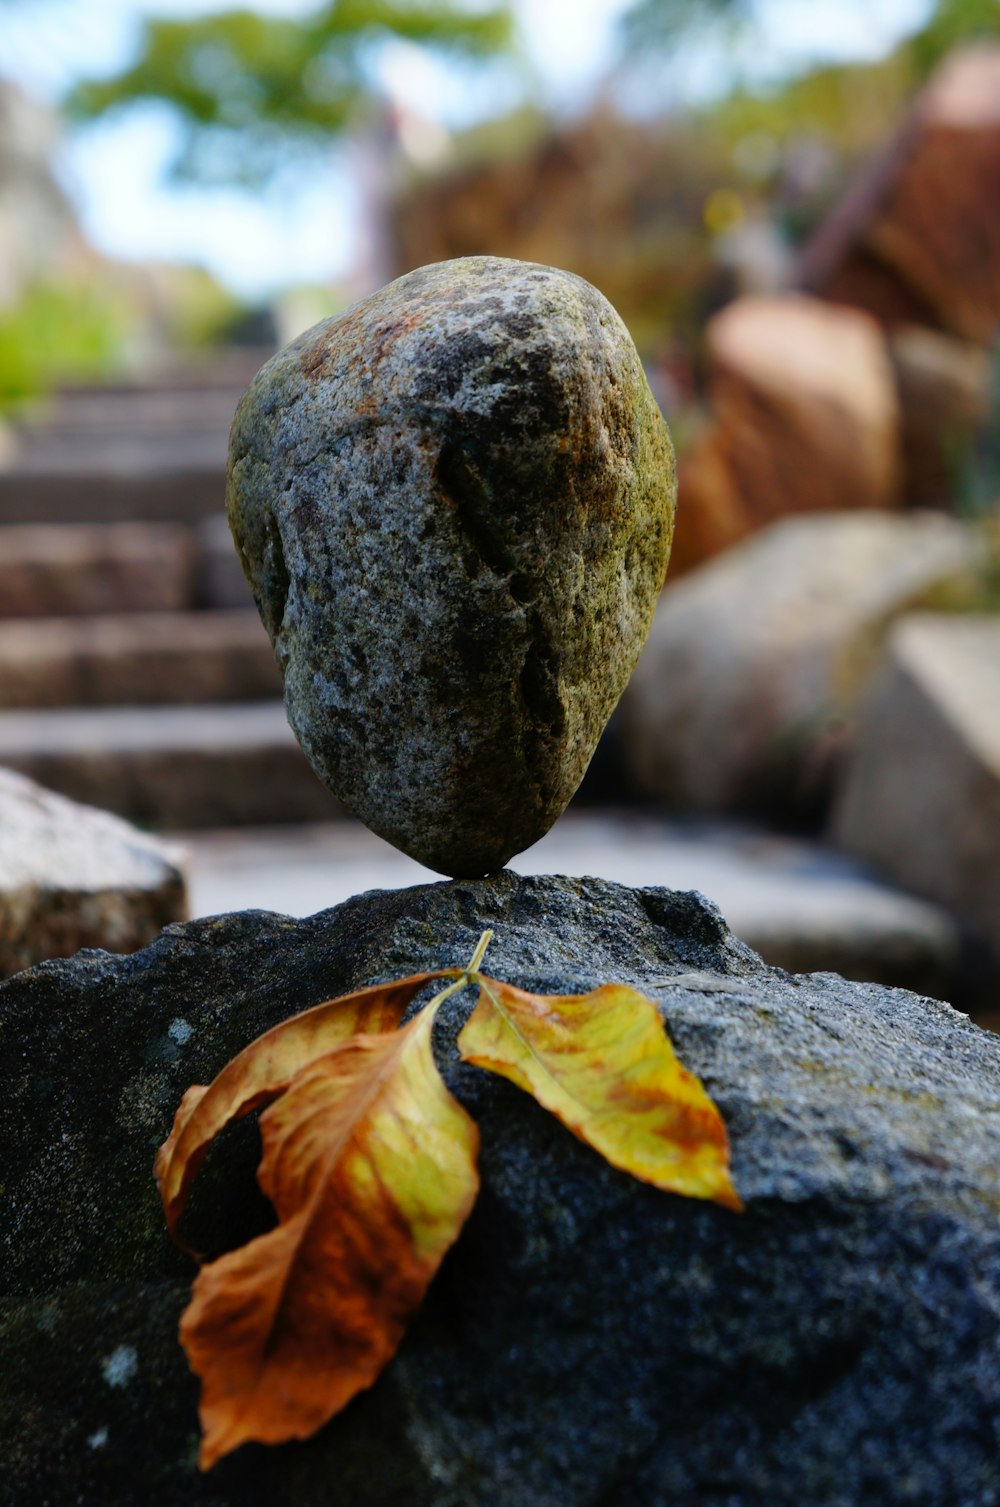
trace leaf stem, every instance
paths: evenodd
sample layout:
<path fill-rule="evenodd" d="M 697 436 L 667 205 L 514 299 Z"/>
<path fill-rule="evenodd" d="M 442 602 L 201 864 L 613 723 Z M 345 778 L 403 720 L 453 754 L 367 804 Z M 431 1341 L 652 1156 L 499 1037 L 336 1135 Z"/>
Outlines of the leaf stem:
<path fill-rule="evenodd" d="M 486 929 L 481 935 L 474 952 L 465 970 L 466 974 L 471 974 L 477 971 L 482 961 L 488 946 L 493 936 L 492 929 Z"/>
<path fill-rule="evenodd" d="M 473 982 L 479 982 L 477 971 L 494 933 L 488 928 L 480 937 L 471 959 L 466 967 L 460 970 L 453 970 L 456 975 L 453 981 L 440 991 L 424 1006 L 423 1010 L 434 1013 L 444 1000 Z"/>

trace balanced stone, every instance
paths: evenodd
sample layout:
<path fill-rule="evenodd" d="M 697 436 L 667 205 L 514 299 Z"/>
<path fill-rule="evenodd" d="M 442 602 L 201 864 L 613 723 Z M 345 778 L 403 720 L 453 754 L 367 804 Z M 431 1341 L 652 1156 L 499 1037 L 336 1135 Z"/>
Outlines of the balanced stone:
<path fill-rule="evenodd" d="M 349 809 L 390 842 L 441 873 L 470 877 L 494 870 L 542 836 L 572 796 L 639 655 L 665 571 L 672 532 L 675 480 L 671 441 L 623 322 L 599 292 L 575 275 L 530 263 L 478 256 L 421 268 L 298 338 L 264 366 L 237 409 L 231 439 L 227 510 L 244 569 L 282 669 L 288 717 L 317 774 Z"/>

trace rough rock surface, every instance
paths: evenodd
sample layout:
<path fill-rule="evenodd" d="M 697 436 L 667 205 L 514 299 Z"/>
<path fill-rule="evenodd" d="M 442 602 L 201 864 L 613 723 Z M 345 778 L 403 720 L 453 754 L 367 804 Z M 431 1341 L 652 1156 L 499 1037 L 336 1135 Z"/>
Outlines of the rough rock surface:
<path fill-rule="evenodd" d="M 857 701 L 876 666 L 888 627 L 899 614 L 921 605 L 945 605 L 974 595 L 978 571 L 985 569 L 983 542 L 973 529 L 936 513 L 897 515 L 867 512 L 786 519 L 668 588 L 661 599 L 648 644 L 618 713 L 628 763 L 644 789 L 677 808 L 763 810 L 785 817 L 821 811 L 851 734 Z"/>
<path fill-rule="evenodd" d="M 890 640 L 885 667 L 862 710 L 856 749 L 835 809 L 833 831 L 840 843 L 915 890 L 947 904 L 1000 953 L 1000 618 L 995 616 L 941 617 L 918 615 L 900 621 Z"/>
<path fill-rule="evenodd" d="M 585 880 L 503 876 L 364 896 L 304 921 L 253 911 L 173 928 L 132 959 L 90 954 L 23 973 L 0 988 L 8 1066 L 4 1124 L 2 1480 L 12 1507 L 67 1507 L 80 1501 L 170 1507 L 387 1507 L 861 1507 L 996 1507 L 1000 1356 L 1000 1170 L 1000 1041 L 938 1002 L 825 974 L 795 977 L 762 966 L 699 896 Z M 454 1038 L 473 1001 L 456 995 L 438 1018 L 439 1062 L 482 1130 L 482 1194 L 385 1375 L 310 1443 L 242 1449 L 205 1478 L 196 1474 L 195 1386 L 175 1337 L 192 1269 L 167 1239 L 150 1175 L 151 1158 L 188 1083 L 206 1081 L 255 1034 L 295 1010 L 362 983 L 468 957 L 484 925 L 496 928 L 488 966 L 518 984 L 561 992 L 620 978 L 655 996 L 684 1061 L 702 1077 L 728 1122 L 745 1216 L 657 1192 L 610 1168 L 512 1085 L 456 1062 Z M 206 1165 L 188 1236 L 214 1252 L 261 1229 L 252 1176 L 256 1135 L 243 1121 Z"/>
<path fill-rule="evenodd" d="M 798 295 L 744 297 L 734 301 L 712 319 L 706 330 L 712 424 L 685 456 L 680 475 L 678 522 L 672 568 L 674 575 L 723 550 L 779 517 L 804 512 L 889 508 L 899 500 L 899 415 L 893 372 L 880 331 L 869 317 Z"/>
<path fill-rule="evenodd" d="M 175 852 L 107 812 L 73 803 L 10 770 L 0 769 L 0 974 L 7 975 L 44 959 L 68 955 L 80 948 L 100 946 L 118 952 L 131 952 L 149 943 L 166 924 L 183 919 L 187 913 L 185 880 Z"/>
<path fill-rule="evenodd" d="M 534 264 L 477 256 L 419 269 L 295 341 L 263 367 L 238 409 L 232 432 L 227 510 L 242 561 L 283 672 L 288 716 L 319 777 L 371 828 L 436 871 L 474 876 L 497 868 L 547 831 L 576 788 L 644 642 L 669 554 L 674 490 L 672 447 L 630 338 L 617 314 L 596 290 L 575 276 Z"/>

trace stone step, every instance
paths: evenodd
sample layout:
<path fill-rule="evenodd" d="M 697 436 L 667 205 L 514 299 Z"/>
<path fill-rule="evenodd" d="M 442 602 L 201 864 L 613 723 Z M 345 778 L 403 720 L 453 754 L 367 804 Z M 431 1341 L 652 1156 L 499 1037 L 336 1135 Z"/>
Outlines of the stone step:
<path fill-rule="evenodd" d="M 0 763 L 61 794 L 158 829 L 331 819 L 341 814 L 339 805 L 314 776 L 287 723 L 280 701 L 218 705 L 121 707 L 0 712 Z"/>
<path fill-rule="evenodd" d="M 240 388 L 227 386 L 212 388 L 202 387 L 163 389 L 149 387 L 65 390 L 20 429 L 26 443 L 68 441 L 93 446 L 99 439 L 194 434 L 226 435 L 240 394 Z"/>
<path fill-rule="evenodd" d="M 26 708 L 250 701 L 281 697 L 281 681 L 267 636 L 255 610 L 199 612 L 155 612 L 71 618 L 0 621 L 0 708 Z"/>
<path fill-rule="evenodd" d="M 67 389 L 24 419 L 13 431 L 13 450 L 0 470 L 0 523 L 65 523 L 128 521 L 192 521 L 223 508 L 228 435 L 236 403 L 266 352 L 234 352 L 198 369 L 164 375 L 163 380 L 117 387 Z"/>
<path fill-rule="evenodd" d="M 24 458 L 0 472 L 0 524 L 56 523 L 193 521 L 223 509 L 225 492 L 225 452 L 208 460 L 196 454 L 189 442 L 182 451 L 173 437 L 157 447 L 144 444 L 125 454 L 80 456 L 73 452 L 58 456 L 42 454 L 28 463 Z"/>
<path fill-rule="evenodd" d="M 0 529 L 0 614 L 4 618 L 68 617 L 83 614 L 183 610 L 193 605 L 197 588 L 199 547 L 190 528 L 172 524 L 117 523 L 84 525 L 64 524 L 11 525 Z M 213 535 L 216 556 L 222 554 L 223 538 L 217 524 Z M 230 544 L 237 572 L 240 567 Z"/>
<path fill-rule="evenodd" d="M 224 513 L 217 510 L 191 523 L 63 522 L 0 525 L 0 618 L 32 618 L 253 606 Z"/>
<path fill-rule="evenodd" d="M 207 516 L 197 524 L 195 531 L 198 566 L 196 590 L 198 604 L 205 607 L 229 609 L 243 607 L 253 607 L 253 599 L 241 566 L 225 514 L 218 513 Z"/>

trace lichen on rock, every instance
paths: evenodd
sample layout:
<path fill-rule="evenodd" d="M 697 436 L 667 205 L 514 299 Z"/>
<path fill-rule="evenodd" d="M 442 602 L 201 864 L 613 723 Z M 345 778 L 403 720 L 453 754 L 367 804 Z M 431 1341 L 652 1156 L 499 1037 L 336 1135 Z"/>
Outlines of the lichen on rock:
<path fill-rule="evenodd" d="M 611 305 L 583 279 L 551 268 L 491 257 L 473 257 L 419 269 L 302 336 L 265 364 L 238 408 L 232 431 L 227 510 L 242 562 L 284 676 L 288 717 L 315 771 L 341 801 L 380 835 L 439 872 L 468 877 L 495 870 L 544 834 L 576 789 L 645 641 L 669 555 L 675 492 L 673 449 L 630 337 Z"/>

